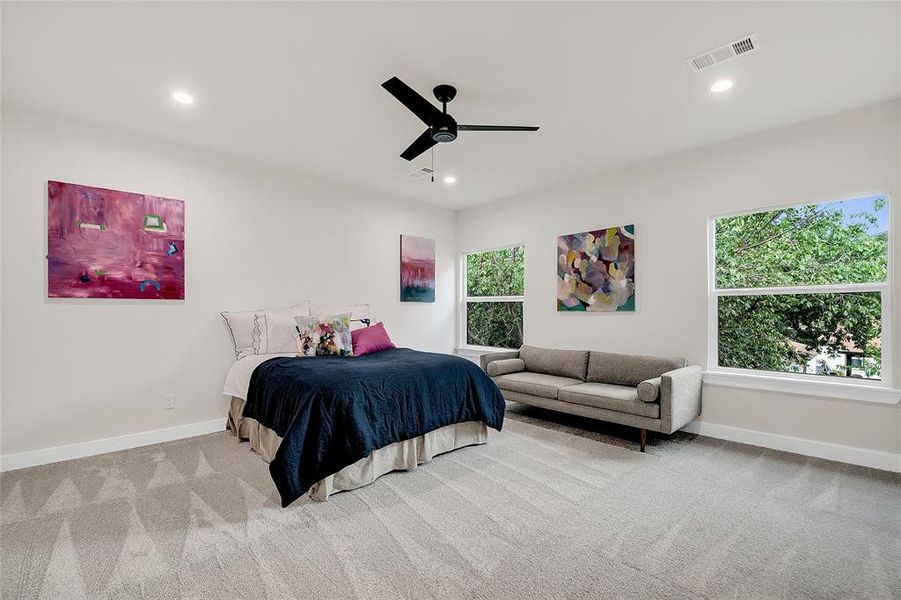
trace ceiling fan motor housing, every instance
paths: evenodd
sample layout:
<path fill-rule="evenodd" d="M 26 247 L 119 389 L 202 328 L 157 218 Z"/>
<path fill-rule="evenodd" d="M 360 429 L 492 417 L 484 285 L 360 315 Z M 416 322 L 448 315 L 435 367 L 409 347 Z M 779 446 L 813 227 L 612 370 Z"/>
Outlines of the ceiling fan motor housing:
<path fill-rule="evenodd" d="M 453 118 L 445 114 L 431 126 L 431 136 L 434 141 L 440 143 L 446 143 L 454 141 L 457 137 L 457 124 Z"/>

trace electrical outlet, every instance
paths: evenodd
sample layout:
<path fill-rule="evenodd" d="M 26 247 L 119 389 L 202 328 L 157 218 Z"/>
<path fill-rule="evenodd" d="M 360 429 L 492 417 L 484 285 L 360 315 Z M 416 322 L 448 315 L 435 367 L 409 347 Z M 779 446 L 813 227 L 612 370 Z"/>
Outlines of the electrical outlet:
<path fill-rule="evenodd" d="M 171 410 L 176 408 L 175 400 L 175 394 L 167 394 L 165 397 L 165 401 L 164 410 Z"/>

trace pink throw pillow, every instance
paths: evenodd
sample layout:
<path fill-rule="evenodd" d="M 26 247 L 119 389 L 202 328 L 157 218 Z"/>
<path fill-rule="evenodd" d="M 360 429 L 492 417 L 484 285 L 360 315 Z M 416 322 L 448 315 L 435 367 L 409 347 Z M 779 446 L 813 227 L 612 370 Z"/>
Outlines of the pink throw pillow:
<path fill-rule="evenodd" d="M 374 325 L 351 331 L 353 351 L 354 356 L 359 356 L 367 354 L 395 348 L 396 347 L 391 340 L 381 321 Z"/>

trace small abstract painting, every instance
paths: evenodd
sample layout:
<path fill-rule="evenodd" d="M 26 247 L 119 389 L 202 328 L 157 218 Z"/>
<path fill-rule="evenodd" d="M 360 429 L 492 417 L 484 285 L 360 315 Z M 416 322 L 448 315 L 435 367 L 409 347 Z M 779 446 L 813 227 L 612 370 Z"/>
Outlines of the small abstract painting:
<path fill-rule="evenodd" d="M 401 235 L 400 262 L 400 301 L 405 302 L 435 302 L 435 240 L 431 239 L 406 235 Z"/>
<path fill-rule="evenodd" d="M 634 224 L 557 237 L 557 311 L 586 311 L 590 312 L 635 311 L 635 271 Z"/>
<path fill-rule="evenodd" d="M 49 181 L 48 189 L 48 296 L 59 298 L 185 299 L 184 229 L 184 201 L 67 183 Z"/>

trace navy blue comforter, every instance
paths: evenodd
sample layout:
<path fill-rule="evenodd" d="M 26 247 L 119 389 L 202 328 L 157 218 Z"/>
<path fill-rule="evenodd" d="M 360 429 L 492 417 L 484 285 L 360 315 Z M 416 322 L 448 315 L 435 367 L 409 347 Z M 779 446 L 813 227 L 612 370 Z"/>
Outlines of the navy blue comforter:
<path fill-rule="evenodd" d="M 502 395 L 494 383 L 477 365 L 460 357 L 399 348 L 356 357 L 327 357 L 275 358 L 262 363 L 252 375 L 243 415 L 275 431 L 283 440 L 269 468 L 285 507 L 308 491 L 315 483 L 369 455 L 374 450 L 396 442 L 413 438 L 447 425 L 480 420 L 496 430 L 501 430 L 505 410 Z"/>

